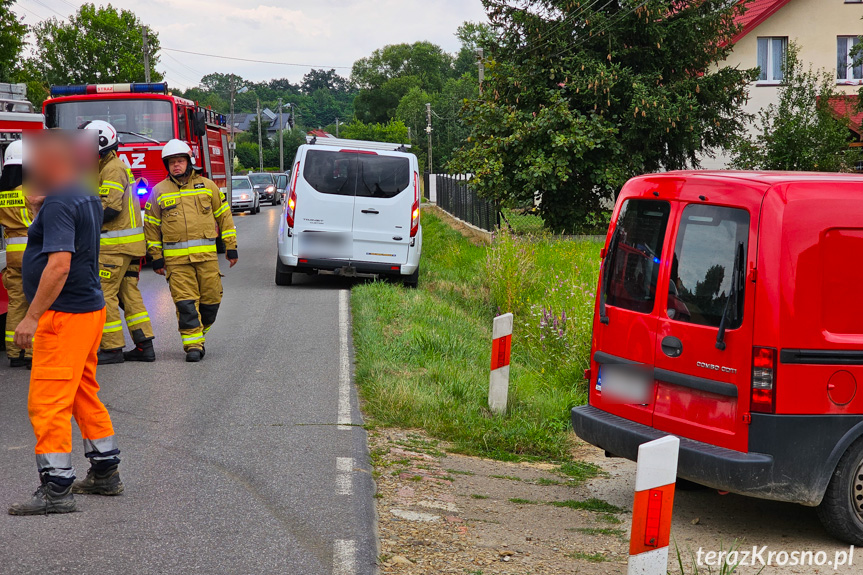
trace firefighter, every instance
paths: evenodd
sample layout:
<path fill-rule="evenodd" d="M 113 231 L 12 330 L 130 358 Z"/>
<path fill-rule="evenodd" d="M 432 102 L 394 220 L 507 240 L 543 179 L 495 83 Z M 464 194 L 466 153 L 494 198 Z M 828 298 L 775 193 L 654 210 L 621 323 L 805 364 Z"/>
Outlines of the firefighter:
<path fill-rule="evenodd" d="M 232 268 L 238 260 L 236 232 L 229 204 L 214 182 L 201 176 L 193 166 L 191 147 L 182 141 L 174 139 L 168 142 L 162 150 L 162 158 L 169 176 L 154 187 L 145 206 L 144 225 L 148 251 L 153 259 L 153 268 L 156 273 L 166 276 L 176 308 L 179 329 L 187 362 L 199 362 L 205 353 L 205 336 L 215 321 L 222 296 L 221 276 L 219 270 L 216 242 L 219 233 L 227 248 L 227 258 Z"/>
<path fill-rule="evenodd" d="M 100 365 L 137 361 L 151 362 L 155 360 L 153 342 L 154 336 L 149 318 L 138 285 L 141 258 L 147 253 L 139 206 L 133 190 L 134 176 L 116 153 L 119 143 L 117 132 L 111 124 L 99 119 L 83 124 L 82 129 L 97 131 L 99 155 L 99 194 L 104 212 L 102 231 L 100 239 L 99 273 L 106 304 L 107 315 L 99 350 L 98 359 Z M 121 314 L 121 307 L 135 347 L 124 353 L 125 339 Z"/>
<path fill-rule="evenodd" d="M 2 280 L 9 297 L 5 331 L 6 352 L 11 367 L 30 367 L 32 363 L 32 349 L 23 350 L 14 343 L 14 330 L 27 313 L 28 305 L 22 288 L 22 261 L 27 242 L 27 230 L 32 221 L 33 211 L 22 189 L 23 179 L 23 143 L 19 140 L 13 142 L 7 147 L 4 157 L 4 165 L 0 181 L 0 225 L 3 229 L 3 235 L 6 245 L 6 266 L 2 271 Z"/>

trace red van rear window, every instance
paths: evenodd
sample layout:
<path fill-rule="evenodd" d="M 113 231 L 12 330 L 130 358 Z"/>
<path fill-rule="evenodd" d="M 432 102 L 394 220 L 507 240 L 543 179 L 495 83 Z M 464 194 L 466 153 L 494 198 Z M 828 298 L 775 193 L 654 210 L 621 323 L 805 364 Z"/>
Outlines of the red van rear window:
<path fill-rule="evenodd" d="M 655 300 L 661 256 L 670 212 L 670 204 L 664 201 L 650 200 L 626 200 L 622 205 L 610 248 L 608 268 L 611 272 L 607 283 L 606 304 L 642 313 L 650 313 L 653 309 Z"/>

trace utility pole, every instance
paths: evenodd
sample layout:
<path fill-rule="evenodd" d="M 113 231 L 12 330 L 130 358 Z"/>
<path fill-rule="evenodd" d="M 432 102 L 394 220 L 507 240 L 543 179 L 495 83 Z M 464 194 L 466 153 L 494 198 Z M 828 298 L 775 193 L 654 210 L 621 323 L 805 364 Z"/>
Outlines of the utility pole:
<path fill-rule="evenodd" d="M 282 100 L 280 97 L 278 102 L 279 106 L 279 159 L 280 173 L 284 173 L 283 141 L 283 127 L 282 104 Z"/>
<path fill-rule="evenodd" d="M 234 165 L 234 153 L 235 148 L 234 129 L 235 122 L 234 111 L 234 101 L 236 90 L 236 78 L 232 73 L 231 78 L 230 111 L 230 134 L 229 153 L 230 173 L 233 173 Z"/>
<path fill-rule="evenodd" d="M 432 163 L 433 156 L 432 151 L 432 123 L 431 125 L 432 117 L 431 104 L 427 102 L 426 106 L 427 110 L 427 126 L 426 130 L 428 137 L 428 170 L 429 174 L 433 174 Z"/>
<path fill-rule="evenodd" d="M 483 90 L 484 74 L 484 48 L 477 48 L 478 68 L 479 90 L 481 95 Z"/>
<path fill-rule="evenodd" d="M 262 142 L 261 121 L 261 117 L 260 102 L 259 98 L 256 98 L 258 133 L 259 153 L 259 157 L 260 171 L 263 172 L 263 153 Z"/>
<path fill-rule="evenodd" d="M 144 63 L 145 71 L 145 81 L 149 84 L 151 80 L 150 69 L 149 55 L 148 38 L 148 30 L 146 26 L 142 26 L 143 52 Z"/>
<path fill-rule="evenodd" d="M 339 119 L 337 116 L 335 120 L 336 128 L 336 136 L 338 139 L 339 135 Z"/>

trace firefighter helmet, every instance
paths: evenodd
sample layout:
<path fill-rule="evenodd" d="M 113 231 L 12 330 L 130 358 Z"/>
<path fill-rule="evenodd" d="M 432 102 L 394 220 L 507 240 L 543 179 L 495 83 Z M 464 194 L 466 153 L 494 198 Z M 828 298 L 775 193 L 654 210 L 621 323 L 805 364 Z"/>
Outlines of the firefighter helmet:
<path fill-rule="evenodd" d="M 4 156 L 4 166 L 17 165 L 23 165 L 23 144 L 21 140 L 15 140 L 7 147 Z"/>
<path fill-rule="evenodd" d="M 166 143 L 162 150 L 161 156 L 166 169 L 170 172 L 168 165 L 168 161 L 171 157 L 180 156 L 185 156 L 188 161 L 188 165 L 186 175 L 190 174 L 193 167 L 193 158 L 192 151 L 189 145 L 181 140 L 177 139 L 172 139 Z"/>
<path fill-rule="evenodd" d="M 110 123 L 100 120 L 93 120 L 82 125 L 81 128 L 87 130 L 95 130 L 98 134 L 98 144 L 100 156 L 105 156 L 110 152 L 117 149 L 119 145 L 119 140 L 117 131 Z"/>

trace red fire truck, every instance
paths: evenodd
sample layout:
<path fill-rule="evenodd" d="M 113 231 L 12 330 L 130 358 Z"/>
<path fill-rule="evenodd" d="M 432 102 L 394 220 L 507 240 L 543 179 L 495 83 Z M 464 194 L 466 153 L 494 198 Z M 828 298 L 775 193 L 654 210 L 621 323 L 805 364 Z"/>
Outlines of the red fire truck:
<path fill-rule="evenodd" d="M 116 128 L 120 135 L 119 157 L 128 165 L 136 179 L 135 185 L 142 207 L 152 187 L 167 176 L 161 156 L 162 146 L 171 139 L 179 139 L 188 143 L 193 151 L 196 165 L 225 192 L 229 202 L 230 167 L 228 159 L 228 131 L 226 117 L 187 99 L 171 95 L 165 83 L 132 83 L 128 84 L 103 84 L 51 86 L 51 96 L 44 104 L 45 124 L 50 128 L 76 129 L 87 121 L 102 120 L 109 122 Z"/>
<path fill-rule="evenodd" d="M 44 118 L 42 114 L 35 113 L 32 105 L 26 98 L 26 86 L 22 84 L 8 84 L 0 83 L 0 168 L 2 168 L 2 159 L 7 145 L 13 141 L 21 138 L 23 132 L 31 130 L 40 130 L 44 128 Z M 5 317 L 8 307 L 8 295 L 0 280 L 0 331 L 6 331 L 1 328 L 5 323 Z M 6 249 L 2 234 L 0 232 L 0 270 L 6 267 Z"/>

